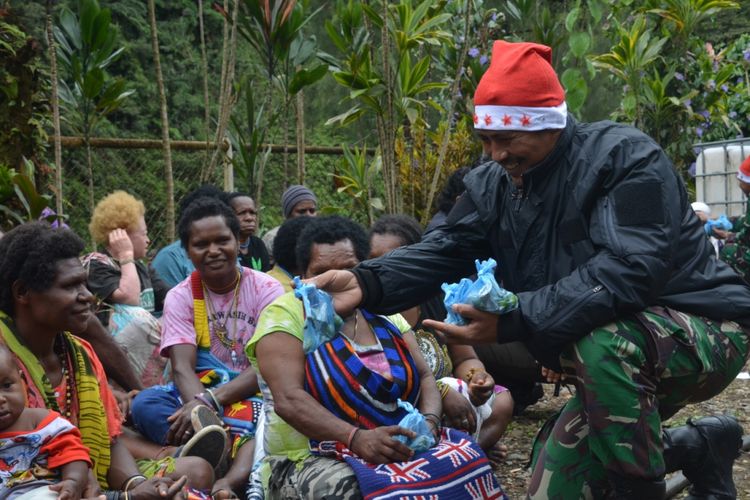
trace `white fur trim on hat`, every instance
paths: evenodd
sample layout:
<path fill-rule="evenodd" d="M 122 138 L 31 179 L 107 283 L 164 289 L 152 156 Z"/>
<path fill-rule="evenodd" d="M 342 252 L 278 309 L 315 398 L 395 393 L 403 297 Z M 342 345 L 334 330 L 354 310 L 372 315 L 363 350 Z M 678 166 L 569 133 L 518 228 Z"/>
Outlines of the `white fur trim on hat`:
<path fill-rule="evenodd" d="M 693 211 L 697 212 L 699 211 L 705 213 L 705 214 L 710 216 L 711 214 L 711 209 L 706 203 L 698 201 L 691 203 L 691 208 L 692 206 Z"/>
<path fill-rule="evenodd" d="M 535 131 L 553 129 L 561 129 L 565 127 L 567 118 L 567 107 L 564 100 L 560 105 L 553 107 L 534 107 L 487 105 L 475 105 L 474 120 L 474 128 L 478 130 L 486 130 Z"/>
<path fill-rule="evenodd" d="M 747 175 L 742 172 L 743 171 L 738 171 L 737 174 L 737 178 L 741 181 L 750 184 L 750 175 Z"/>

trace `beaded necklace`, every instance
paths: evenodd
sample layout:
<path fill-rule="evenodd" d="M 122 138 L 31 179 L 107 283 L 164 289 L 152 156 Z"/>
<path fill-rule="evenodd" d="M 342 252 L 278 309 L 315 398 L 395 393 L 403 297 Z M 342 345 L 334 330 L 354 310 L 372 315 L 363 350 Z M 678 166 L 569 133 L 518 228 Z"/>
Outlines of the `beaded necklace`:
<path fill-rule="evenodd" d="M 61 346 L 59 354 L 59 358 L 61 366 L 62 376 L 62 380 L 65 384 L 65 406 L 59 408 L 60 412 L 66 419 L 71 420 L 72 400 L 72 393 L 74 381 L 71 371 L 68 367 L 68 361 L 67 350 L 65 346 L 65 342 L 60 342 Z"/>
<path fill-rule="evenodd" d="M 210 316 L 214 318 L 212 325 L 212 330 L 214 334 L 223 346 L 230 350 L 233 364 L 236 366 L 237 362 L 237 356 L 235 348 L 237 344 L 237 309 L 239 297 L 239 291 L 242 274 L 238 269 L 238 274 L 233 296 L 230 306 L 222 323 L 218 318 L 215 307 L 206 287 L 203 283 L 203 289 L 206 305 Z M 235 311 L 233 321 L 233 334 L 230 338 L 226 324 L 232 315 L 232 311 Z"/>

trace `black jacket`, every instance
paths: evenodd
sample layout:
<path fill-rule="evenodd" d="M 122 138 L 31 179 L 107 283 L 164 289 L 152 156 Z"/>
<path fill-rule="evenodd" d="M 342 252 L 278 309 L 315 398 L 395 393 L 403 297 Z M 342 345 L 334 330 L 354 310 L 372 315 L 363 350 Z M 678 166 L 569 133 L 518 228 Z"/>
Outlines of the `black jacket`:
<path fill-rule="evenodd" d="M 435 293 L 442 282 L 451 282 L 475 272 L 473 260 L 494 257 L 498 262 L 497 281 L 519 296 L 519 310 L 500 317 L 497 341 L 523 340 L 541 363 L 557 368 L 560 349 L 597 327 L 655 304 L 714 319 L 732 319 L 747 324 L 750 317 L 750 288 L 725 264 L 717 259 L 691 206 L 683 183 L 660 147 L 646 135 L 633 128 L 609 122 L 582 124 L 570 118 L 553 151 L 543 162 L 524 174 L 522 192 L 516 190 L 506 172 L 492 161 L 465 176 L 466 191 L 442 225 L 429 232 L 421 242 L 359 265 L 355 271 L 364 293 L 363 307 L 375 312 L 390 313 L 406 309 Z"/>

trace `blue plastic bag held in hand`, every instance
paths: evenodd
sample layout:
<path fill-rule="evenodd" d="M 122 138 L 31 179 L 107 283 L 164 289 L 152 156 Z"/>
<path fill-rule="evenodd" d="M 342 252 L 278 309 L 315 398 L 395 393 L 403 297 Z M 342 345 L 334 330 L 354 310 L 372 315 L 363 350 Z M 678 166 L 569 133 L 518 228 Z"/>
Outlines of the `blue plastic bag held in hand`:
<path fill-rule="evenodd" d="M 713 236 L 713 230 L 716 229 L 727 231 L 731 230 L 734 227 L 725 214 L 722 214 L 719 218 L 715 219 L 711 219 L 707 221 L 704 225 L 704 229 L 707 235 Z"/>
<path fill-rule="evenodd" d="M 294 293 L 296 297 L 302 300 L 305 314 L 303 349 L 306 355 L 315 350 L 322 344 L 334 338 L 343 322 L 335 312 L 330 295 L 318 289 L 313 284 L 303 284 L 299 277 L 295 277 L 293 281 L 295 286 Z"/>
<path fill-rule="evenodd" d="M 476 260 L 477 278 L 474 282 L 464 277 L 458 284 L 443 284 L 442 288 L 445 293 L 444 303 L 448 312 L 445 322 L 450 324 L 465 325 L 467 320 L 451 310 L 453 304 L 468 304 L 480 310 L 496 314 L 503 314 L 518 308 L 518 296 L 500 287 L 494 276 L 494 270 L 497 264 L 495 260 L 491 258 L 483 262 Z"/>
<path fill-rule="evenodd" d="M 428 450 L 436 444 L 431 428 L 422 414 L 411 404 L 398 399 L 397 403 L 399 407 L 407 411 L 407 415 L 403 417 L 399 423 L 400 427 L 411 430 L 416 433 L 415 437 L 410 439 L 405 436 L 401 435 L 394 436 L 395 439 L 405 444 L 415 452 L 418 453 Z"/>

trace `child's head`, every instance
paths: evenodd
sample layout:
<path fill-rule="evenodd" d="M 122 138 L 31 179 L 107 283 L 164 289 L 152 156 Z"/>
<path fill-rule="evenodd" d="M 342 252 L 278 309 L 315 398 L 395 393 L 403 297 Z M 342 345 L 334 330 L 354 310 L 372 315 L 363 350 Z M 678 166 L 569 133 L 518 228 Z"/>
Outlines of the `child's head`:
<path fill-rule="evenodd" d="M 26 392 L 14 358 L 12 354 L 6 345 L 0 342 L 0 431 L 5 430 L 17 421 L 20 416 L 23 412 L 26 405 Z"/>

